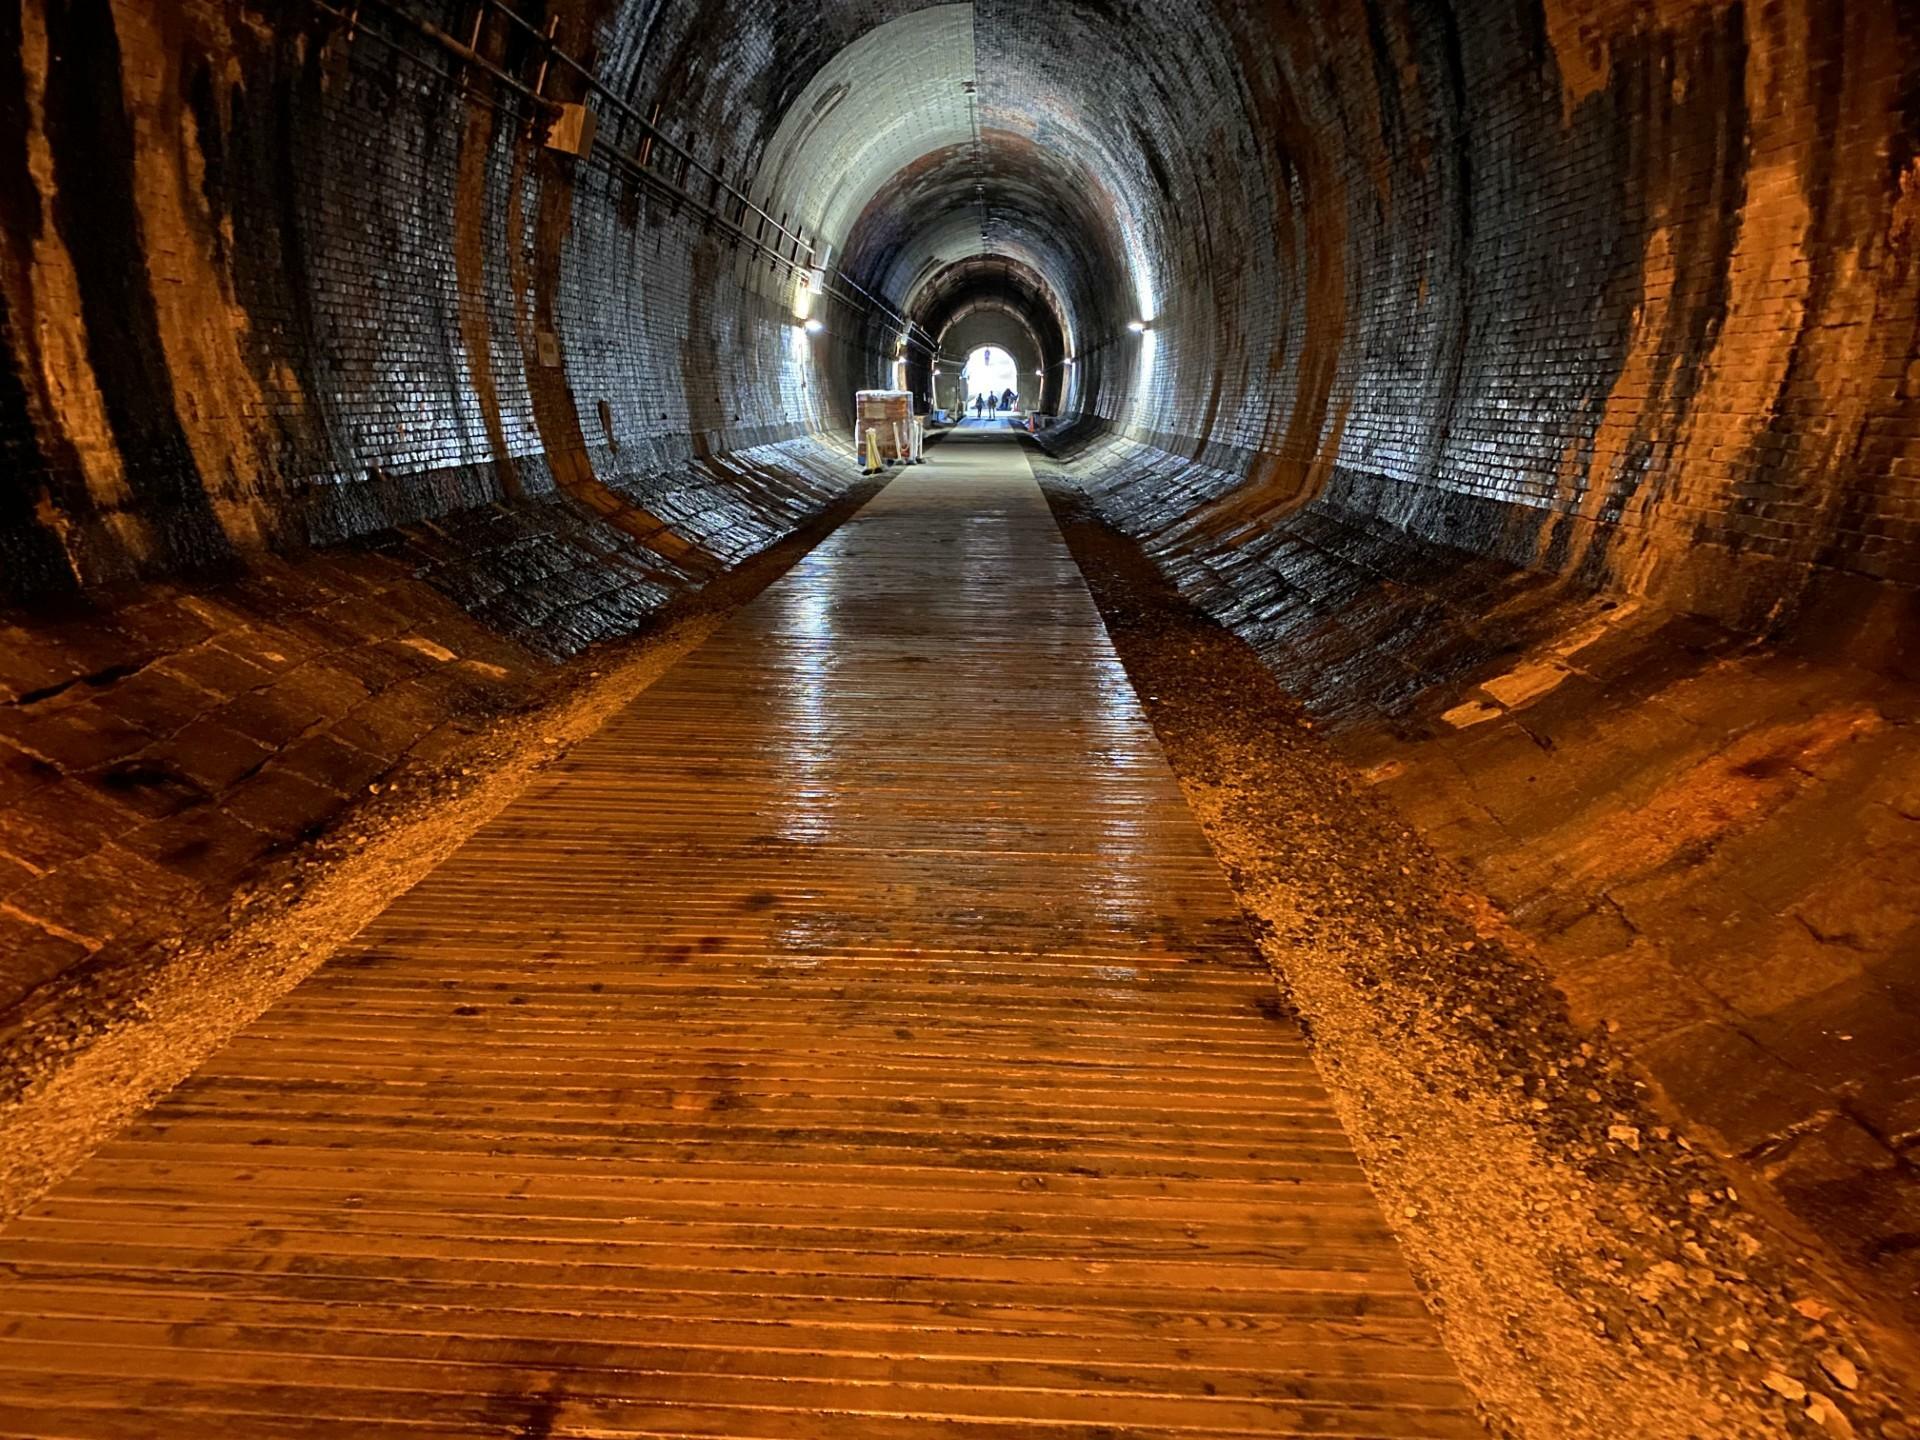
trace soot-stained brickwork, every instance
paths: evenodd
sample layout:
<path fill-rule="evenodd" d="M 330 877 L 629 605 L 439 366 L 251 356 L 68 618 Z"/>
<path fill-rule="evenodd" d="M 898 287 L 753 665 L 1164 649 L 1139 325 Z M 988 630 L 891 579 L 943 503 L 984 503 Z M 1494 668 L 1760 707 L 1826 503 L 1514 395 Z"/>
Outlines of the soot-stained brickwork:
<path fill-rule="evenodd" d="M 375 786 L 457 747 L 462 735 L 547 693 L 548 667 L 636 628 L 831 508 L 859 478 L 837 429 L 867 362 L 857 349 L 862 313 L 835 299 L 817 307 L 833 328 L 811 337 L 797 326 L 798 268 L 772 265 L 692 203 L 547 148 L 526 97 L 451 70 L 446 55 L 370 13 L 354 35 L 314 11 L 27 1 L 0 6 L 0 156 L 0 447 L 0 757 L 0 1013 L 48 981 L 131 955 L 213 907 L 266 862 L 297 852 Z M 557 7 L 555 37 L 588 59 L 619 30 L 602 11 Z M 481 35 L 486 63 L 532 79 L 541 57 L 501 21 Z M 577 99 L 580 77 L 556 69 L 546 93 Z M 453 6 L 418 13 L 451 26 Z"/>
<path fill-rule="evenodd" d="M 1060 447 L 1104 509 L 1331 719 L 1455 770 L 1410 794 L 1505 903 L 1564 940 L 1569 988 L 1596 965 L 1642 997 L 1686 985 L 1699 1011 L 1630 1015 L 1649 1065 L 1811 1215 L 1854 1215 L 1880 1253 L 1911 1252 L 1912 1094 L 1808 1040 L 1911 1000 L 1911 930 L 1885 905 L 1870 932 L 1833 928 L 1834 895 L 1769 879 L 1853 799 L 1875 806 L 1855 874 L 1897 867 L 1912 801 L 1834 775 L 1907 733 L 1920 561 L 1920 22 L 1901 0 L 1331 0 L 1254 7 L 1217 0 L 833 0 L 520 0 L 517 23 L 474 0 L 368 0 L 352 10 L 231 0 L 0 0 L 0 589 L 13 665 L 0 673 L 0 806 L 0 860 L 0 913 L 39 976 L 122 921 L 83 906 L 102 848 L 239 814 L 245 828 L 136 849 L 154 906 L 199 857 L 297 838 L 380 754 L 292 752 L 414 678 L 484 655 L 512 679 L 633 627 L 826 508 L 854 477 L 844 443 L 852 391 L 888 380 L 904 333 L 912 388 L 926 392 L 933 340 L 1004 304 L 1037 349 Z M 1512 852 L 1574 853 L 1525 793 L 1601 797 L 1591 773 L 1718 817 L 1662 863 L 1724 897 L 1765 891 L 1744 951 L 1823 987 L 1756 982 L 1743 1000 L 1727 965 L 1682 963 L 1701 935 L 1654 879 L 1581 863 L 1545 879 Z M 1844 678 L 1741 677 L 1742 694 L 1819 719 L 1715 771 L 1738 717 L 1690 706 L 1682 680 L 1758 636 Z M 299 651 L 329 685 L 279 673 L 282 621 L 301 607 L 434 618 L 448 662 L 368 617 Z M 1645 608 L 1662 698 L 1572 642 L 1586 604 Z M 593 107 L 599 148 L 579 159 L 545 145 L 553 103 Z M 447 688 L 380 743 L 406 748 L 465 702 Z M 1780 1102 L 1744 1117 L 1711 1108 L 1753 1081 Z M 1535 750 L 1561 761 L 1468 804 L 1480 778 L 1525 772 Z M 270 574 L 274 596 L 191 618 Z M 1658 770 L 1658 757 L 1690 756 L 1698 785 Z"/>
<path fill-rule="evenodd" d="M 987 248 L 1034 265 L 1066 317 L 1077 382 L 1061 407 L 1247 476 L 1216 508 L 1222 525 L 1302 503 L 1338 469 L 1397 481 L 1381 498 L 1407 529 L 1762 624 L 1815 572 L 1914 581 L 1912 35 L 1900 6 L 1669 4 L 1644 7 L 1343 2 L 1256 17 L 1200 6 L 977 7 L 962 54 L 943 6 L 560 6 L 557 33 L 645 109 L 673 98 L 676 130 L 702 159 L 747 183 L 793 102 L 860 36 L 899 32 L 864 62 L 882 75 L 922 46 L 915 70 L 967 95 L 936 125 L 874 83 L 819 91 L 813 164 L 790 158 L 761 198 L 805 228 L 870 197 L 849 235 L 819 235 L 869 288 L 910 305 L 927 263 Z M 840 420 L 844 382 L 873 379 L 872 334 L 827 365 L 793 350 L 788 275 L 766 274 L 644 186 L 539 151 L 514 96 L 446 81 L 310 20 L 267 25 L 241 5 L 186 4 L 167 24 L 95 0 L 98 13 L 31 0 L 16 7 L 23 96 L 0 117 L 17 186 L 11 236 L 9 445 L 25 448 L 7 526 L 13 591 L 213 564 L 257 544 L 320 543 L 563 482 L 604 498 L 637 463 L 677 460 Z M 514 75 L 533 74 L 533 42 L 502 23 L 482 32 L 486 55 Z M 858 139 L 885 125 L 907 129 L 884 153 L 919 157 L 889 173 L 860 174 Z M 449 4 L 419 12 L 462 30 Z"/>
<path fill-rule="evenodd" d="M 848 399 L 820 382 L 834 338 L 808 356 L 795 342 L 797 270 L 755 265 L 688 204 L 541 145 L 544 121 L 510 88 L 463 78 L 431 43 L 394 50 L 406 27 L 370 14 L 357 34 L 308 11 L 270 15 L 243 4 L 75 5 L 26 0 L 8 7 L 20 96 L 0 110 L 0 161 L 21 184 L 7 186 L 5 439 L 15 463 L 6 482 L 4 599 L 33 602 L 63 588 L 230 569 L 257 552 L 329 545 L 489 504 L 565 494 L 675 564 L 701 564 L 684 537 L 637 498 L 675 489 L 693 461 L 842 426 Z M 488 62 L 531 79 L 541 62 L 527 38 L 499 19 L 481 37 Z M 614 26 L 600 9 L 556 7 L 557 40 L 589 58 Z M 557 101 L 585 93 L 578 77 L 555 65 L 545 89 Z M 418 12 L 453 27 L 453 5 Z"/>
<path fill-rule="evenodd" d="M 899 323 L 853 287 L 910 310 L 945 303 L 927 277 L 974 255 L 1001 255 L 1038 274 L 1075 364 L 1056 408 L 1243 477 L 1210 507 L 1216 529 L 1285 512 L 1345 475 L 1378 481 L 1381 512 L 1411 532 L 1758 627 L 1791 617 L 1813 591 L 1865 610 L 1920 575 L 1915 448 L 1915 20 L 1898 4 L 1561 4 L 1556 0 L 1346 0 L 1255 12 L 1207 4 L 740 4 L 564 3 L 549 8 L 556 38 L 706 164 L 795 226 L 844 277 L 829 336 L 795 344 L 795 275 L 724 238 L 696 212 L 721 193 L 700 170 L 678 170 L 689 200 L 542 149 L 523 97 L 461 67 L 378 4 L 353 36 L 323 14 L 261 13 L 238 1 L 15 0 L 4 23 L 19 81 L 0 113 L 7 207 L 0 429 L 14 463 L 1 519 L 9 596 L 229 564 L 259 549 L 325 544 L 462 508 L 564 490 L 645 542 L 679 544 L 622 486 L 691 458 L 845 423 L 845 391 L 883 378 Z M 498 19 L 479 28 L 481 56 L 523 84 L 541 74 L 538 41 Z M 596 102 L 608 144 L 635 153 L 645 132 L 565 66 L 546 66 L 548 95 Z M 474 6 L 422 0 L 399 10 L 466 35 Z"/>
<path fill-rule="evenodd" d="M 1240 476 L 1208 505 L 1212 530 L 1262 524 L 1321 493 L 1340 474 L 1371 491 L 1378 513 L 1414 534 L 1710 613 L 1745 630 L 1783 622 L 1807 606 L 1912 607 L 1870 581 L 1920 582 L 1916 440 L 1915 102 L 1920 51 L 1910 6 L 1374 4 L 1299 6 L 1287 21 L 1224 20 L 1128 78 L 1145 130 L 1126 189 L 1172 188 L 1165 214 L 1186 218 L 1152 268 L 1156 327 L 1148 337 L 1089 333 L 1090 380 L 1076 408 L 1131 437 Z M 1038 50 L 1038 20 L 1006 37 L 1010 48 Z M 1187 101 L 1184 117 L 1155 96 L 1164 87 Z"/>

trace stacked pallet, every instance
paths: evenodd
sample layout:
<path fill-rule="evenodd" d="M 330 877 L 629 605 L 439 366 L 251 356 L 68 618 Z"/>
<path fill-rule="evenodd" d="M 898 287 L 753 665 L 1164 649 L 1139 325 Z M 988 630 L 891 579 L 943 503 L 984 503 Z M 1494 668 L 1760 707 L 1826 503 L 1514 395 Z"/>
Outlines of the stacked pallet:
<path fill-rule="evenodd" d="M 911 392 L 900 390 L 863 390 L 856 393 L 855 450 L 867 472 L 871 473 L 892 464 L 920 463 L 922 457 L 919 424 L 913 413 Z"/>

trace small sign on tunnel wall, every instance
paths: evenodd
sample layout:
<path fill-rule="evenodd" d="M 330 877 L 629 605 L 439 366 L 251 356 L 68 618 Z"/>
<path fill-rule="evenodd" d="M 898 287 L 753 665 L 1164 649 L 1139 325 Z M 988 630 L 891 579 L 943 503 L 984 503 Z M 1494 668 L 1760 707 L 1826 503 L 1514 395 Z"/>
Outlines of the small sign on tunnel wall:
<path fill-rule="evenodd" d="M 590 153 L 597 130 L 597 115 L 592 109 L 580 103 L 568 103 L 561 106 L 548 131 L 546 141 L 548 148 L 575 156 L 584 156 Z"/>

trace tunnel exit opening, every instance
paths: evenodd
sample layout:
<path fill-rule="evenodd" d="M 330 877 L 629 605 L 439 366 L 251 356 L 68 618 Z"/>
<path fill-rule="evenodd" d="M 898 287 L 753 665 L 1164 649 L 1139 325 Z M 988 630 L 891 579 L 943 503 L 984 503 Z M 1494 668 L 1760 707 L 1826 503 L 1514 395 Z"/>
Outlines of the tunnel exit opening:
<path fill-rule="evenodd" d="M 1010 352 L 1004 348 L 984 346 L 971 351 L 962 373 L 964 406 L 970 414 L 978 397 L 987 396 L 990 402 L 997 405 L 1000 397 L 1010 390 L 1018 397 L 1020 389 L 1019 369 Z"/>

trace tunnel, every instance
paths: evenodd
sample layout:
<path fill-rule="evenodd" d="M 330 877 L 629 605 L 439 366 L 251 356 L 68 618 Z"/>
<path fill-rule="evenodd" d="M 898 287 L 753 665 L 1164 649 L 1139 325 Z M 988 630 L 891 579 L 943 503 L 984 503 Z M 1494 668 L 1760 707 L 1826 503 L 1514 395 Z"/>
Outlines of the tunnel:
<path fill-rule="evenodd" d="M 750 1440 L 1170 1440 L 1171 1436 L 1920 1437 L 1920 10 L 1896 0 L 0 0 L 0 1433 L 31 1437 L 727 1436 Z M 982 416 L 965 367 L 988 347 L 1012 360 L 1014 404 Z"/>

